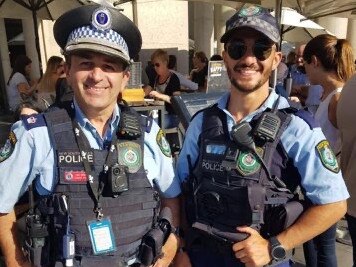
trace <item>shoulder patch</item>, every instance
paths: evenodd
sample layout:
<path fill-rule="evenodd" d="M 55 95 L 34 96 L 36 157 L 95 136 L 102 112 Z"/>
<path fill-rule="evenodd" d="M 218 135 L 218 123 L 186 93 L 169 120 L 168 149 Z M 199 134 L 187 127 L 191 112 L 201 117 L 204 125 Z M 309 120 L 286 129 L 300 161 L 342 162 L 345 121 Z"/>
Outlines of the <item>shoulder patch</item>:
<path fill-rule="evenodd" d="M 165 137 L 164 133 L 161 128 L 157 133 L 156 140 L 156 141 L 160 149 L 165 156 L 170 157 L 171 157 L 171 153 L 170 146 L 168 142 Z"/>
<path fill-rule="evenodd" d="M 329 143 L 327 140 L 323 140 L 316 145 L 316 149 L 320 157 L 320 161 L 321 160 L 324 167 L 335 173 L 338 173 L 340 170 L 337 160 L 333 152 L 330 147 Z"/>
<path fill-rule="evenodd" d="M 0 150 L 0 163 L 6 160 L 6 159 L 10 157 L 14 149 L 16 142 L 17 144 L 17 140 L 16 136 L 12 130 L 9 135 L 7 140 L 6 141 L 4 145 Z"/>
<path fill-rule="evenodd" d="M 312 115 L 313 114 L 308 111 L 301 109 L 294 113 L 294 115 L 300 117 L 302 119 L 309 125 L 310 129 L 313 129 L 320 126 L 319 125 Z"/>
<path fill-rule="evenodd" d="M 23 115 L 21 116 L 21 120 L 22 120 L 25 126 L 26 130 L 28 130 L 39 127 L 46 126 L 46 123 L 43 114 L 34 114 L 30 115 Z"/>

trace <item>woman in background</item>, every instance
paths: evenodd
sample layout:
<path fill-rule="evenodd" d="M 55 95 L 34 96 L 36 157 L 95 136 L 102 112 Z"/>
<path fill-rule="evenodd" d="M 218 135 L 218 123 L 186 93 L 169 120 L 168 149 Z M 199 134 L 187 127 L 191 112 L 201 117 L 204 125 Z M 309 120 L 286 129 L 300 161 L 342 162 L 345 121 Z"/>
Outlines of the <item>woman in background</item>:
<path fill-rule="evenodd" d="M 193 67 L 194 67 L 190 73 L 190 79 L 194 82 L 198 84 L 199 91 L 202 92 L 206 92 L 207 86 L 208 66 L 208 60 L 204 52 L 200 51 L 199 52 L 195 52 L 193 57 L 192 59 L 193 63 Z"/>
<path fill-rule="evenodd" d="M 32 62 L 31 59 L 24 55 L 20 55 L 16 58 L 12 72 L 7 83 L 7 89 L 6 87 L 9 110 L 14 113 L 22 102 L 31 96 L 34 89 L 30 86 L 31 82 L 30 80 L 31 66 Z"/>
<path fill-rule="evenodd" d="M 169 58 L 168 54 L 165 50 L 157 49 L 151 56 L 151 61 L 157 74 L 154 80 L 149 85 L 145 87 L 145 94 L 151 97 L 165 102 L 165 106 L 167 113 L 165 121 L 166 125 L 161 125 L 161 127 L 166 128 L 171 128 L 176 127 L 179 123 L 178 117 L 175 113 L 171 104 L 171 96 L 180 94 L 180 87 L 181 87 L 179 79 L 176 74 L 172 73 L 168 68 Z"/>
<path fill-rule="evenodd" d="M 330 144 L 330 148 L 335 155 L 339 154 L 341 150 L 341 143 L 340 134 L 337 126 L 336 111 L 338 102 L 342 88 L 347 80 L 353 75 L 355 70 L 353 50 L 349 42 L 344 39 L 338 39 L 334 36 L 328 34 L 324 34 L 316 37 L 309 41 L 304 49 L 303 56 L 305 69 L 311 84 L 314 85 L 320 84 L 323 88 L 323 93 L 320 104 L 315 114 L 315 119 L 320 125 L 323 132 Z M 323 266 L 332 267 L 337 266 L 337 262 L 335 250 L 336 224 L 323 233 L 313 239 L 308 245 L 308 249 L 305 248 L 306 260 L 307 266 Z"/>
<path fill-rule="evenodd" d="M 43 111 L 49 107 L 50 105 L 54 103 L 56 95 L 56 84 L 58 79 L 64 76 L 64 62 L 62 58 L 57 56 L 51 56 L 47 62 L 47 66 L 46 71 L 43 76 L 40 80 L 36 87 L 36 105 L 39 109 Z"/>

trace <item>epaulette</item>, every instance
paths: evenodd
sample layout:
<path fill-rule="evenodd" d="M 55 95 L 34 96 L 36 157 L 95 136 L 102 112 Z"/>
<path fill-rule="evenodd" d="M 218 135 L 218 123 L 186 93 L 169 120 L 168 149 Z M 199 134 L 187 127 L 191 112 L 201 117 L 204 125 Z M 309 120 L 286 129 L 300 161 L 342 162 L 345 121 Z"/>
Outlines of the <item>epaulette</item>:
<path fill-rule="evenodd" d="M 43 114 L 33 114 L 31 115 L 21 115 L 21 117 L 20 117 L 23 122 L 25 126 L 26 130 L 30 130 L 34 128 L 40 127 L 47 126 L 44 118 Z"/>

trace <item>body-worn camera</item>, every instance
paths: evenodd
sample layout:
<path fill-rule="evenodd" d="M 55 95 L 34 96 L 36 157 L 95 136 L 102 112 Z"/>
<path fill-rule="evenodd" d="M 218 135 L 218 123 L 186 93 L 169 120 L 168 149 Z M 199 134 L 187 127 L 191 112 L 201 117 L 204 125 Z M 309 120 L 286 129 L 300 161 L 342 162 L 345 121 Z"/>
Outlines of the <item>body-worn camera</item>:
<path fill-rule="evenodd" d="M 123 165 L 115 164 L 109 168 L 108 177 L 108 183 L 109 189 L 112 194 L 114 196 L 126 191 L 129 189 L 129 184 L 127 175 L 128 167 Z"/>

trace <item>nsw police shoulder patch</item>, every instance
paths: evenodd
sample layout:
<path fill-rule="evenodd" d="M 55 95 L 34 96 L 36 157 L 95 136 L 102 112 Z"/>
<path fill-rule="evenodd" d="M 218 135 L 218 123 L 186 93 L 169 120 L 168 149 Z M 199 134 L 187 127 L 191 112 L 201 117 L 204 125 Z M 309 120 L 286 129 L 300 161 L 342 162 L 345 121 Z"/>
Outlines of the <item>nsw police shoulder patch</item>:
<path fill-rule="evenodd" d="M 156 141 L 160 149 L 165 156 L 170 157 L 171 157 L 171 153 L 170 146 L 168 142 L 165 137 L 164 133 L 161 128 L 157 133 L 156 140 Z"/>
<path fill-rule="evenodd" d="M 6 160 L 6 159 L 10 157 L 13 152 L 15 145 L 17 141 L 16 135 L 15 135 L 13 131 L 9 134 L 7 141 L 6 139 L 6 141 L 4 145 L 0 150 L 0 163 Z"/>
<path fill-rule="evenodd" d="M 340 170 L 337 160 L 333 152 L 330 147 L 329 143 L 327 140 L 323 140 L 316 145 L 316 149 L 320 157 L 322 163 L 324 167 L 335 173 L 338 173 Z"/>

